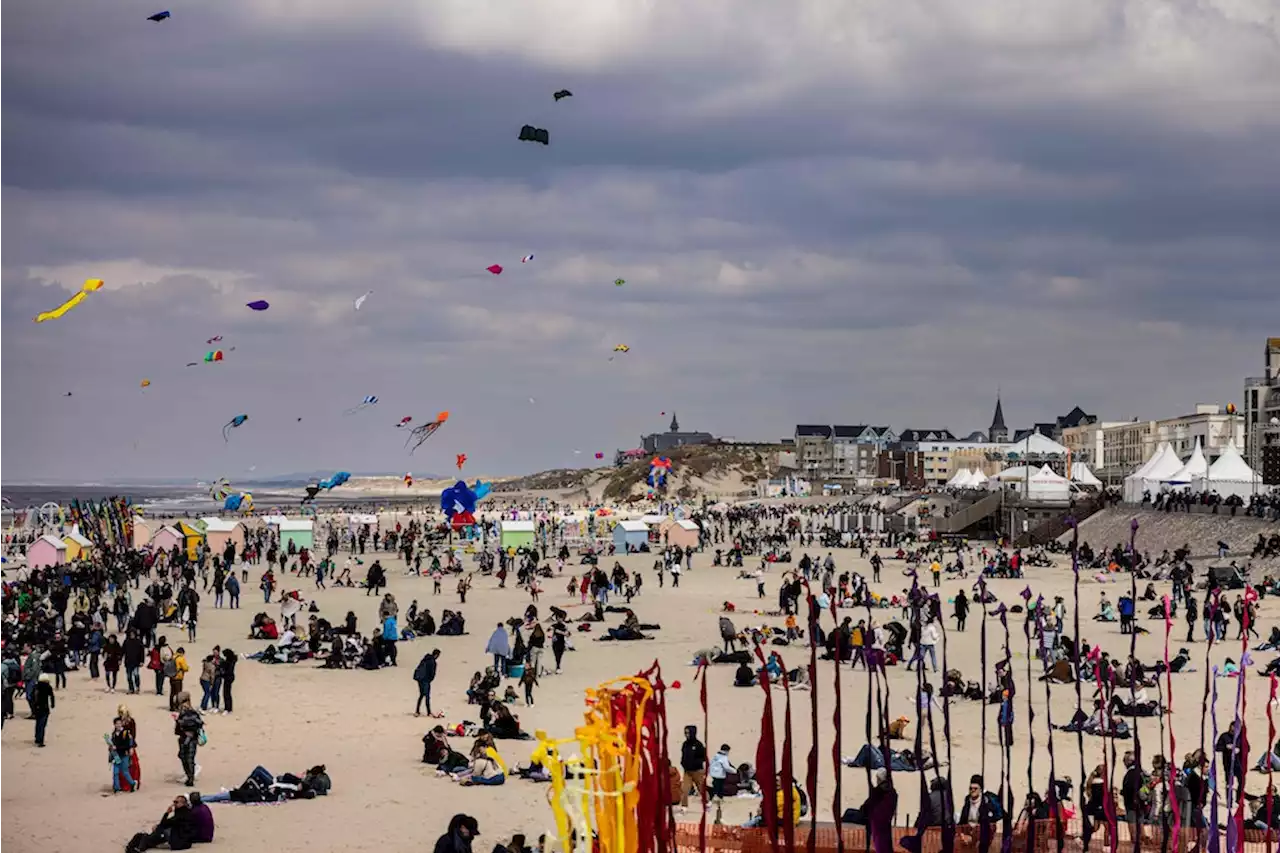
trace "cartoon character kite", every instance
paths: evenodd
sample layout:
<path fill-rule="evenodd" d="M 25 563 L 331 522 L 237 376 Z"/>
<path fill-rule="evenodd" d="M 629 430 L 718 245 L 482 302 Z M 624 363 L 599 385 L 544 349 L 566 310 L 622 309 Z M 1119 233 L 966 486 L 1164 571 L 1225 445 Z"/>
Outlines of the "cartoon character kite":
<path fill-rule="evenodd" d="M 226 478 L 220 478 L 210 485 L 209 493 L 211 500 L 218 501 L 224 501 L 232 492 L 232 488 Z"/>
<path fill-rule="evenodd" d="M 597 460 L 601 460 L 605 457 L 604 456 L 603 452 L 596 452 L 594 455 Z"/>
<path fill-rule="evenodd" d="M 456 468 L 461 471 L 467 460 L 467 457 L 465 453 L 461 453 L 456 455 Z"/>
<path fill-rule="evenodd" d="M 444 490 L 441 495 L 441 506 L 454 532 L 459 531 L 468 526 L 475 524 L 474 514 L 477 498 L 475 492 L 470 489 L 464 481 L 459 480 L 452 486 Z"/>
<path fill-rule="evenodd" d="M 413 483 L 413 477 L 410 471 L 404 475 L 403 479 L 406 487 L 412 487 Z"/>
<path fill-rule="evenodd" d="M 104 281 L 100 279 L 87 279 L 81 289 L 59 306 L 50 311 L 40 313 L 34 318 L 34 322 L 39 323 L 54 319 L 58 319 L 81 303 L 89 293 L 99 290 L 104 286 Z"/>
<path fill-rule="evenodd" d="M 229 432 L 231 429 L 238 428 L 248 421 L 248 414 L 240 414 L 236 416 L 223 427 L 222 432 L 224 437 L 224 441 L 229 441 Z"/>
<path fill-rule="evenodd" d="M 437 431 L 449 419 L 449 411 L 443 411 L 438 413 L 436 420 L 411 429 L 409 437 L 406 442 L 406 447 L 412 445 L 411 454 Z"/>

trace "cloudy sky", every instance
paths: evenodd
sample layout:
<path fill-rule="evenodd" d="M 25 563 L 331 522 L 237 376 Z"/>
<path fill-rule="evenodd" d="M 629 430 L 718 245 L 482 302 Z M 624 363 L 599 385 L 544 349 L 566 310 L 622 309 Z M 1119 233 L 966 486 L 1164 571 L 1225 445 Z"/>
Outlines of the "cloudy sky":
<path fill-rule="evenodd" d="M 998 386 L 1012 427 L 1047 419 L 1077 403 L 1107 419 L 1166 417 L 1239 398 L 1242 376 L 1259 373 L 1263 336 L 1280 333 L 1280 25 L 1274 0 L 420 0 L 176 0 L 171 21 L 145 21 L 163 3 L 14 0 L 3 5 L 3 476 L 9 482 L 47 477 L 212 476 L 316 469 L 443 471 L 464 451 L 470 472 L 505 473 L 579 463 L 663 426 L 675 408 L 684 427 L 752 439 L 789 435 L 796 422 L 875 422 L 967 432 L 987 424 Z M 411 458 L 393 424 L 407 414 L 421 421 L 446 408 L 451 422 Z M 68 297 L 89 276 L 108 284 L 60 321 L 35 325 L 31 317 Z M 221 365 L 187 368 L 215 334 L 237 349 Z M 516 141 L 524 123 L 550 129 L 550 147 Z M 251 419 L 224 445 L 220 427 L 239 412 Z M 343 416 L 366 393 L 381 397 L 374 410 Z M 264 314 L 243 307 L 259 297 L 272 303 Z M 614 343 L 632 350 L 610 363 Z"/>

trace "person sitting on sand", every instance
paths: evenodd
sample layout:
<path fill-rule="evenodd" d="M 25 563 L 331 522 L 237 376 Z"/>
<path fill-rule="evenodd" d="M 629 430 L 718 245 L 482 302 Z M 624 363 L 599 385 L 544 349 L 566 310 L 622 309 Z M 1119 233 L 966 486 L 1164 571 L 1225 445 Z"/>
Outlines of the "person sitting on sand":
<path fill-rule="evenodd" d="M 443 610 L 440 624 L 437 634 L 443 636 L 459 636 L 465 634 L 465 619 L 461 613 L 450 610 Z"/>
<path fill-rule="evenodd" d="M 422 762 L 428 764 L 439 765 L 448 755 L 451 750 L 446 737 L 443 726 L 437 725 L 422 737 L 424 748 Z"/>
<path fill-rule="evenodd" d="M 189 800 L 184 796 L 179 795 L 174 798 L 169 809 L 165 813 L 155 828 L 149 833 L 139 833 L 132 838 L 126 848 L 126 853 L 140 853 L 167 843 L 170 850 L 183 850 L 191 848 L 196 830 L 192 820 Z"/>
<path fill-rule="evenodd" d="M 747 661 L 742 661 L 735 672 L 734 683 L 734 687 L 754 687 L 758 683 L 755 671 Z"/>
<path fill-rule="evenodd" d="M 1118 622 L 1118 616 L 1114 607 L 1107 597 L 1105 593 L 1103 593 L 1100 600 L 1097 614 L 1093 617 L 1094 621 L 1109 622 Z"/>

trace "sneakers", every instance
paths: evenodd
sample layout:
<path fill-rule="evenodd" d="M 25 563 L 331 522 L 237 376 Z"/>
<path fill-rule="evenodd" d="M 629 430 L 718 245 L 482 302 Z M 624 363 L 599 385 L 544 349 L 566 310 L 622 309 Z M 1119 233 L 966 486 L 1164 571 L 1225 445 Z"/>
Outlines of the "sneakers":
<path fill-rule="evenodd" d="M 197 763 L 194 770 L 193 779 L 198 779 L 200 775 L 202 770 L 202 766 Z"/>

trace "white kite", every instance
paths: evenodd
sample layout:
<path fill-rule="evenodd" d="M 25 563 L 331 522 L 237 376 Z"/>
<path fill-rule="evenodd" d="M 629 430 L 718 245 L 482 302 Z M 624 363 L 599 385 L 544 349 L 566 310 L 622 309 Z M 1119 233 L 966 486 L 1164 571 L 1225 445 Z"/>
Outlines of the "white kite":
<path fill-rule="evenodd" d="M 371 294 L 374 291 L 369 290 L 354 301 L 354 308 L 358 311 Z"/>

